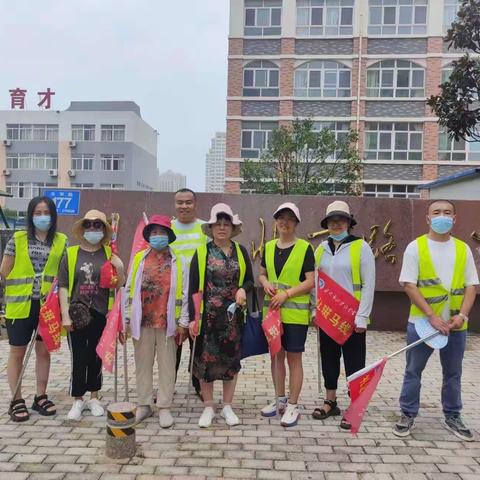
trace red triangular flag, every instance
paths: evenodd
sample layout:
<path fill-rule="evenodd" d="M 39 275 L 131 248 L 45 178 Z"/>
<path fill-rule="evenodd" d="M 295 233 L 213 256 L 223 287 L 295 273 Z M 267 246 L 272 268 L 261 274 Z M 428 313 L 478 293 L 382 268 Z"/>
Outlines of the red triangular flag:
<path fill-rule="evenodd" d="M 382 376 L 384 368 L 388 360 L 386 357 L 381 360 L 363 369 L 349 377 L 348 385 L 351 398 L 351 403 L 344 415 L 345 420 L 351 424 L 351 433 L 356 434 L 360 427 L 364 414 Z"/>
<path fill-rule="evenodd" d="M 280 309 L 269 309 L 265 318 L 262 323 L 262 327 L 263 329 L 268 343 L 271 356 L 273 357 L 281 350 L 282 346 L 281 342 L 281 338 L 284 332 L 283 327 L 280 316 Z"/>

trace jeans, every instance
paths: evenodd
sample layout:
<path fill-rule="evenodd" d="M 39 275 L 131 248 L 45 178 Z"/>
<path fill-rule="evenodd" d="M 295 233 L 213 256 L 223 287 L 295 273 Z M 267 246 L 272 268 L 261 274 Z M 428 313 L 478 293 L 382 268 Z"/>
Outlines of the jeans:
<path fill-rule="evenodd" d="M 462 363 L 464 355 L 466 340 L 466 331 L 455 331 L 450 333 L 447 345 L 439 351 L 443 377 L 441 398 L 444 416 L 459 415 L 462 408 L 461 390 Z M 400 406 L 402 413 L 415 418 L 419 412 L 421 381 L 422 373 L 426 366 L 427 362 L 434 350 L 427 345 L 423 343 L 406 352 L 406 366 L 400 400 Z M 409 323 L 407 330 L 407 345 L 419 339 L 413 323 Z"/>

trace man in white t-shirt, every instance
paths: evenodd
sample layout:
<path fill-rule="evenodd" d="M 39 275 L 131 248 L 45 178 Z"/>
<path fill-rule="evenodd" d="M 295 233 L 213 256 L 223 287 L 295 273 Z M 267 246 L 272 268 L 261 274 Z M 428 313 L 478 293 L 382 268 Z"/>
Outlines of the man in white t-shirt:
<path fill-rule="evenodd" d="M 418 238 L 408 245 L 404 254 L 400 281 L 412 303 L 407 331 L 407 345 L 419 339 L 415 329 L 415 322 L 422 318 L 428 318 L 431 325 L 442 333 L 449 336 L 447 345 L 439 351 L 443 375 L 443 382 L 441 396 L 444 417 L 443 426 L 465 441 L 473 441 L 473 434 L 464 424 L 460 415 L 462 407 L 461 387 L 462 364 L 465 348 L 468 316 L 476 298 L 476 286 L 479 281 L 471 250 L 466 244 L 450 235 L 451 230 L 455 222 L 455 207 L 452 202 L 444 200 L 436 200 L 429 205 L 427 219 L 429 226 L 429 233 Z M 400 437 L 408 437 L 415 425 L 415 419 L 418 414 L 420 401 L 421 376 L 433 349 L 424 343 L 406 351 L 406 366 L 400 400 L 401 418 L 393 428 L 393 433 Z"/>

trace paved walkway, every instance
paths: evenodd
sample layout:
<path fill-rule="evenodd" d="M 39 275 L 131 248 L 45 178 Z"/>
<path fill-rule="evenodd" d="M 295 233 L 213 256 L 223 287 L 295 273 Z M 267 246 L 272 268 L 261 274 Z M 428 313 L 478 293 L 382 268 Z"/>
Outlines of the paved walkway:
<path fill-rule="evenodd" d="M 10 422 L 6 413 L 9 397 L 4 366 L 7 358 L 8 344 L 0 341 L 1 380 L 0 385 L 0 480 L 99 480 L 126 480 L 226 478 L 292 480 L 296 479 L 343 480 L 365 479 L 372 480 L 476 480 L 480 479 L 480 442 L 462 442 L 440 426 L 441 411 L 439 402 L 441 378 L 437 353 L 431 358 L 428 372 L 423 381 L 422 409 L 413 436 L 407 439 L 396 438 L 391 432 L 392 423 L 396 420 L 398 399 L 404 367 L 404 357 L 397 357 L 389 363 L 357 438 L 338 429 L 339 420 L 315 421 L 309 416 L 317 399 L 315 332 L 310 331 L 305 358 L 305 383 L 302 395 L 304 414 L 298 426 L 288 429 L 281 428 L 278 418 L 264 420 L 258 411 L 272 395 L 268 357 L 247 360 L 238 382 L 235 408 L 244 424 L 233 428 L 226 427 L 223 419 L 217 418 L 212 428 L 203 431 L 196 425 L 202 407 L 197 399 L 193 400 L 194 412 L 186 412 L 186 356 L 179 377 L 173 410 L 176 423 L 172 429 L 160 430 L 157 418 L 151 418 L 137 429 L 138 452 L 135 457 L 126 461 L 113 461 L 104 456 L 105 418 L 94 418 L 87 413 L 81 423 L 67 421 L 66 416 L 71 403 L 67 393 L 70 357 L 65 345 L 53 356 L 49 393 L 57 403 L 59 414 L 51 419 L 34 413 L 28 423 L 16 424 Z M 464 418 L 480 440 L 480 336 L 469 336 L 463 379 Z M 368 361 L 372 361 L 403 346 L 405 335 L 397 333 L 373 332 L 368 334 Z M 25 378 L 24 394 L 30 406 L 34 389 L 34 364 L 32 360 Z M 113 379 L 108 373 L 105 377 L 104 401 L 111 401 L 113 396 Z M 129 353 L 131 397 L 134 397 L 133 346 L 129 343 Z M 344 379 L 341 384 L 339 403 L 342 409 L 347 405 Z M 221 398 L 218 388 L 215 397 Z"/>

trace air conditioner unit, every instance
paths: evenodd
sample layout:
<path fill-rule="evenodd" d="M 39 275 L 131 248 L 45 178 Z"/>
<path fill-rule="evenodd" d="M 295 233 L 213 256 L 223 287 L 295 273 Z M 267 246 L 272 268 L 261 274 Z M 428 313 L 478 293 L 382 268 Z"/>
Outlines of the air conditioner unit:
<path fill-rule="evenodd" d="M 74 170 L 68 170 L 68 176 L 71 177 L 75 177 L 76 175 L 76 171 Z"/>
<path fill-rule="evenodd" d="M 72 148 L 76 147 L 76 141 L 69 141 L 69 147 Z"/>
<path fill-rule="evenodd" d="M 6 147 L 10 147 L 12 143 L 11 144 L 11 140 L 3 140 L 3 145 Z"/>
<path fill-rule="evenodd" d="M 3 175 L 5 176 L 9 176 L 11 175 L 11 171 L 7 169 L 4 169 L 3 171 Z"/>
<path fill-rule="evenodd" d="M 49 175 L 52 177 L 57 177 L 58 175 L 58 170 L 56 169 L 50 169 L 49 171 Z"/>

